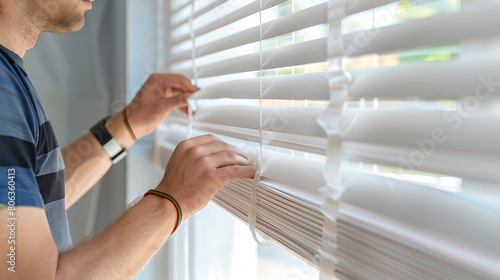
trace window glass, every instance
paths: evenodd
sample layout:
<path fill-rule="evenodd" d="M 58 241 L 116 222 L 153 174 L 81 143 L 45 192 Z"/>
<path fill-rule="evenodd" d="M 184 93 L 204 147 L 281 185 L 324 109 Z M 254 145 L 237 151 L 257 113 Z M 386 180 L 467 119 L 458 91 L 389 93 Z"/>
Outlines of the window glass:
<path fill-rule="evenodd" d="M 251 234 L 248 225 L 235 218 L 212 201 L 205 209 L 193 217 L 190 225 L 191 237 L 191 269 L 192 279 L 197 280 L 319 280 L 319 271 L 297 257 L 277 246 L 264 247 L 257 244 Z"/>

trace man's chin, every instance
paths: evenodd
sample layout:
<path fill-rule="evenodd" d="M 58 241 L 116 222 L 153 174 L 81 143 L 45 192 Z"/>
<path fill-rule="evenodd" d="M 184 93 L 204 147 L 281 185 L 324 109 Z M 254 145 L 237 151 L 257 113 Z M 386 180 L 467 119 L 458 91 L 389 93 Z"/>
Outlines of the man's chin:
<path fill-rule="evenodd" d="M 85 23 L 85 19 L 83 16 L 78 22 L 66 23 L 62 24 L 58 24 L 53 28 L 46 31 L 47 32 L 61 34 L 67 33 L 71 33 L 79 31 L 84 27 Z"/>
<path fill-rule="evenodd" d="M 83 19 L 79 24 L 72 27 L 68 32 L 76 32 L 81 30 L 81 28 L 82 30 L 85 24 L 85 19 Z"/>

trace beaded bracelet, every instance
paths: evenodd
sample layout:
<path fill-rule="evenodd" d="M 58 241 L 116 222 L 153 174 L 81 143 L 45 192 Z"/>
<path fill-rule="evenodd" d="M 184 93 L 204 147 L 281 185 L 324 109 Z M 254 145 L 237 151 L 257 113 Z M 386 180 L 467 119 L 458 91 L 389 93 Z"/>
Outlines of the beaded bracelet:
<path fill-rule="evenodd" d="M 148 195 L 149 194 L 154 195 L 167 199 L 173 203 L 176 209 L 177 213 L 177 221 L 176 225 L 172 231 L 171 234 L 173 234 L 177 229 L 181 223 L 183 214 L 182 215 L 182 210 L 179 203 L 177 201 L 172 195 L 153 189 L 147 191 L 144 196 Z"/>

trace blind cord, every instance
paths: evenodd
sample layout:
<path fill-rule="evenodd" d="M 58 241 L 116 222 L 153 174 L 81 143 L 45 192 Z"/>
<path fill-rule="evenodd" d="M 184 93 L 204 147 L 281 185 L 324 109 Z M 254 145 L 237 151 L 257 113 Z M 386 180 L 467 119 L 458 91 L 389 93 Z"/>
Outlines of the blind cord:
<path fill-rule="evenodd" d="M 194 15 L 195 9 L 194 0 L 192 0 L 190 6 L 191 4 L 191 9 L 189 19 L 189 28 L 190 32 L 189 32 L 192 45 L 191 51 L 192 71 L 192 79 L 191 81 L 194 86 L 198 86 L 198 75 L 196 61 L 196 41 L 194 29 Z M 193 131 L 194 113 L 196 108 L 194 99 L 188 98 L 188 119 L 187 130 L 188 128 L 187 137 L 188 139 L 192 137 Z"/>
<path fill-rule="evenodd" d="M 343 42 L 342 25 L 342 21 L 346 16 L 346 2 L 329 3 L 329 27 L 331 40 L 328 41 L 328 49 L 342 48 L 341 53 L 344 55 L 335 55 L 330 50 L 329 57 L 330 65 L 328 70 L 330 83 L 330 102 L 327 108 L 319 118 L 319 123 L 325 131 L 328 136 L 329 141 L 327 153 L 328 157 L 324 170 L 326 185 L 320 188 L 319 191 L 323 196 L 323 200 L 321 209 L 325 217 L 322 227 L 322 248 L 318 248 L 315 258 L 317 260 L 321 279 L 330 279 L 335 272 L 338 241 L 337 240 L 338 224 L 339 198 L 343 192 L 342 179 L 340 175 L 342 144 L 343 137 L 341 132 L 338 128 L 340 125 L 339 121 L 343 106 L 348 94 L 348 86 L 347 77 L 344 70 L 345 53 L 346 51 L 341 42 Z M 336 123 L 331 122 L 332 115 L 335 115 Z"/>
<path fill-rule="evenodd" d="M 252 200 L 250 209 L 249 210 L 249 214 L 248 221 L 250 230 L 254 239 L 259 245 L 264 246 L 269 246 L 274 245 L 269 241 L 269 237 L 257 229 L 257 218 L 258 204 L 257 189 L 261 174 L 262 168 L 263 134 L 263 112 L 262 108 L 263 90 L 263 77 L 262 73 L 263 67 L 262 33 L 262 0 L 260 0 L 259 3 L 259 72 L 259 118 L 259 148 L 258 167 L 251 188 L 251 196 Z"/>

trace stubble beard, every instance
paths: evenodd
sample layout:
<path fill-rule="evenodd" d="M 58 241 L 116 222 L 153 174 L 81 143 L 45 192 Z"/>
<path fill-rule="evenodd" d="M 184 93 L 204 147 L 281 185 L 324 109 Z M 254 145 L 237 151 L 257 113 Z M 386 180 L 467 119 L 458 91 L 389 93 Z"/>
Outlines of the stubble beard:
<path fill-rule="evenodd" d="M 46 7 L 42 7 L 36 3 L 38 1 L 32 1 L 25 10 L 26 11 L 25 18 L 27 19 L 26 26 L 31 26 L 31 30 L 37 33 L 47 32 L 58 33 L 74 32 L 80 30 L 83 26 L 85 22 L 85 18 L 78 8 L 78 2 L 73 6 L 63 6 L 59 5 L 55 2 L 49 1 Z M 28 19 L 34 19 L 31 21 Z M 42 0 L 47 1 L 49 0 Z"/>
<path fill-rule="evenodd" d="M 80 30 L 83 26 L 85 22 L 85 19 L 83 15 L 76 7 L 66 7 L 66 9 L 62 8 L 58 11 L 58 13 L 51 17 L 49 14 L 47 19 L 46 17 L 46 27 L 44 28 L 46 32 L 61 33 L 74 32 Z"/>

